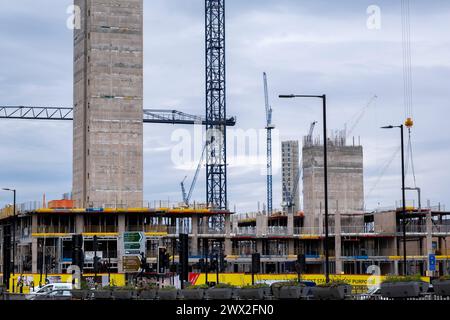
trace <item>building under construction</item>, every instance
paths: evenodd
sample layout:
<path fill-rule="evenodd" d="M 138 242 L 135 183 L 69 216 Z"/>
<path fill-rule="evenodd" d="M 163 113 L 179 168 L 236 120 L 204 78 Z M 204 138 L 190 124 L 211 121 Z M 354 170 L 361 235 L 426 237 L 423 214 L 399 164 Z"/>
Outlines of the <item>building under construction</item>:
<path fill-rule="evenodd" d="M 125 255 L 123 237 L 126 232 L 142 232 L 145 236 L 145 257 L 150 266 L 149 273 L 156 273 L 159 247 L 165 248 L 170 256 L 170 265 L 178 264 L 178 235 L 186 232 L 189 236 L 189 263 L 191 272 L 205 271 L 200 262 L 219 257 L 221 271 L 234 272 L 250 272 L 251 254 L 257 252 L 261 254 L 262 273 L 282 273 L 295 272 L 295 261 L 300 253 L 306 256 L 306 273 L 322 273 L 324 269 L 324 228 L 305 226 L 305 215 L 300 212 L 292 216 L 279 212 L 269 216 L 263 213 L 253 213 L 234 215 L 227 211 L 209 209 L 201 206 L 186 208 L 169 206 L 163 203 L 147 208 L 99 208 L 95 210 L 71 207 L 71 201 L 54 201 L 44 206 L 40 203 L 34 208 L 24 205 L 18 207 L 14 233 L 11 227 L 13 218 L 12 207 L 4 209 L 1 216 L 1 241 L 2 272 L 4 272 L 6 249 L 15 254 L 15 269 L 17 273 L 40 273 L 43 268 L 49 273 L 64 273 L 72 262 L 72 234 L 83 234 L 83 250 L 86 255 L 84 266 L 85 272 L 93 271 L 93 237 L 97 236 L 99 244 L 97 251 L 102 265 L 107 265 L 110 272 L 124 272 L 123 264 Z M 402 272 L 402 229 L 403 217 L 401 209 L 394 208 L 368 213 L 349 213 L 338 210 L 330 213 L 330 241 L 331 271 L 338 274 L 364 274 L 370 264 L 379 266 L 382 274 L 396 274 Z M 450 213 L 439 207 L 428 207 L 421 208 L 407 207 L 407 250 L 408 266 L 412 273 L 427 274 L 428 254 L 435 253 L 437 260 L 437 274 L 447 274 L 450 266 Z M 225 222 L 221 228 L 214 224 L 214 217 L 221 215 Z M 15 233 L 14 251 L 7 241 Z M 169 266 L 165 272 L 174 271 Z M 50 266 L 46 261 L 55 261 Z"/>
<path fill-rule="evenodd" d="M 4 208 L 0 214 L 0 273 L 5 277 L 9 272 L 63 274 L 74 262 L 73 235 L 82 235 L 83 265 L 85 272 L 94 271 L 94 256 L 109 273 L 137 273 L 126 263 L 131 251 L 136 250 L 148 265 L 146 272 L 163 276 L 175 271 L 179 260 L 178 250 L 179 234 L 189 234 L 189 271 L 250 272 L 252 253 L 261 253 L 261 272 L 266 273 L 296 273 L 295 263 L 300 255 L 306 258 L 306 273 L 324 273 L 324 230 L 323 142 L 309 138 L 303 143 L 303 190 L 304 208 L 301 212 L 293 180 L 298 180 L 298 144 L 283 144 L 287 165 L 283 181 L 293 201 L 294 210 L 273 211 L 271 215 L 256 213 L 235 214 L 228 209 L 226 172 L 225 45 L 224 0 L 206 0 L 206 127 L 214 132 L 206 144 L 206 169 L 207 191 L 205 204 L 172 204 L 164 202 L 147 203 L 143 201 L 142 129 L 143 115 L 143 27 L 143 0 L 104 1 L 96 0 L 85 1 L 75 0 L 81 9 L 81 29 L 74 32 L 74 137 L 73 198 L 39 202 Z M 346 145 L 345 137 L 337 134 L 327 139 L 330 183 L 329 206 L 329 243 L 332 274 L 364 274 L 371 265 L 379 266 L 382 275 L 402 273 L 402 225 L 406 223 L 407 264 L 412 273 L 431 274 L 427 255 L 435 253 L 437 261 L 436 274 L 449 274 L 450 213 L 438 206 L 408 207 L 406 217 L 397 207 L 371 212 L 364 212 L 363 171 L 363 151 L 360 145 Z M 139 246 L 126 245 L 125 234 L 139 233 Z M 169 261 L 161 267 L 160 248 L 168 253 Z"/>
<path fill-rule="evenodd" d="M 199 204 L 172 204 L 165 202 L 146 203 L 145 207 L 121 207 L 77 208 L 75 200 L 62 200 L 24 204 L 17 207 L 15 232 L 11 228 L 14 217 L 12 207 L 5 208 L 0 216 L 1 230 L 1 258 L 15 253 L 15 271 L 22 273 L 39 273 L 44 269 L 49 273 L 64 273 L 72 263 L 72 236 L 80 233 L 83 237 L 83 250 L 86 256 L 84 263 L 84 272 L 93 272 L 93 236 L 98 238 L 98 255 L 103 266 L 110 272 L 128 272 L 124 257 L 127 256 L 124 244 L 124 234 L 131 232 L 140 232 L 145 238 L 143 253 L 149 266 L 148 273 L 162 275 L 158 265 L 161 247 L 169 256 L 169 263 L 164 271 L 169 276 L 179 262 L 178 247 L 180 233 L 189 234 L 189 272 L 216 271 L 245 273 L 251 271 L 251 254 L 261 253 L 261 272 L 283 274 L 296 272 L 295 264 L 299 255 L 304 256 L 306 263 L 305 272 L 313 274 L 324 273 L 324 254 L 325 231 L 324 227 L 323 192 L 315 185 L 323 186 L 323 155 L 320 140 L 305 138 L 303 145 L 303 185 L 304 211 L 275 211 L 271 216 L 263 212 L 235 214 L 227 210 L 215 209 Z M 393 207 L 365 213 L 363 206 L 362 146 L 357 145 L 347 146 L 341 133 L 329 138 L 330 189 L 329 228 L 330 271 L 336 274 L 365 274 L 370 266 L 378 266 L 381 274 L 401 274 L 403 269 L 403 223 L 406 223 L 406 241 L 407 266 L 410 273 L 426 275 L 441 275 L 450 273 L 450 213 L 440 206 L 408 207 L 405 220 L 401 208 Z M 436 271 L 431 271 L 428 262 L 429 253 L 436 255 Z M 15 233 L 14 249 L 8 247 L 7 240 Z"/>

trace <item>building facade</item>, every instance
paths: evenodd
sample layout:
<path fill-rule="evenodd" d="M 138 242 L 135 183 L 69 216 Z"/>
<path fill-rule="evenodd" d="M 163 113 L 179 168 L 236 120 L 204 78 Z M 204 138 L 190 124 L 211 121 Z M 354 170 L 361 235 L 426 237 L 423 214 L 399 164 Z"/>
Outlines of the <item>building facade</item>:
<path fill-rule="evenodd" d="M 73 147 L 73 198 L 79 207 L 108 207 L 142 207 L 143 178 L 143 0 L 108 1 L 96 0 L 75 0 L 75 5 L 81 9 L 81 28 L 74 31 L 74 98 Z"/>
<path fill-rule="evenodd" d="M 329 213 L 339 212 L 347 214 L 359 214 L 363 213 L 364 207 L 363 161 L 363 148 L 359 145 L 346 145 L 345 131 L 334 134 L 328 139 L 327 152 L 328 196 L 328 207 Z M 303 191 L 305 221 L 306 225 L 313 227 L 322 226 L 324 210 L 324 172 L 323 143 L 319 139 L 311 140 L 304 139 L 302 151 Z"/>
<path fill-rule="evenodd" d="M 220 258 L 220 272 L 251 272 L 251 254 L 257 252 L 261 254 L 261 273 L 295 273 L 295 263 L 298 255 L 306 255 L 306 274 L 319 274 L 324 272 L 324 232 L 319 228 L 305 227 L 303 213 L 295 214 L 291 220 L 288 214 L 279 213 L 268 216 L 262 213 L 235 215 L 228 211 L 212 210 L 203 206 L 184 208 L 162 205 L 162 207 L 119 210 L 115 208 L 105 208 L 96 211 L 87 209 L 69 208 L 47 208 L 26 209 L 20 206 L 15 219 L 10 208 L 3 209 L 0 215 L 0 273 L 5 272 L 5 250 L 9 250 L 10 258 L 15 253 L 15 273 L 43 273 L 53 274 L 64 273 L 72 263 L 72 235 L 80 233 L 83 237 L 83 250 L 85 254 L 84 270 L 88 273 L 93 271 L 92 253 L 94 236 L 98 236 L 101 263 L 108 266 L 109 272 L 124 273 L 124 255 L 123 236 L 125 232 L 142 232 L 145 236 L 145 257 L 151 268 L 149 274 L 156 274 L 159 247 L 165 247 L 170 257 L 170 266 L 166 271 L 168 276 L 178 262 L 178 251 L 177 244 L 180 233 L 187 233 L 189 237 L 189 271 L 200 272 L 205 270 L 201 262 L 208 258 L 210 271 L 215 273 L 214 259 Z M 402 232 L 403 214 L 399 208 L 385 211 L 356 214 L 335 213 L 330 215 L 329 239 L 330 269 L 333 274 L 365 274 L 371 266 L 379 269 L 381 275 L 401 274 L 403 269 L 403 237 Z M 409 208 L 407 214 L 407 266 L 411 274 L 431 275 L 428 271 L 428 254 L 436 254 L 436 275 L 450 274 L 450 213 L 437 207 Z M 218 215 L 224 216 L 224 225 L 218 226 L 213 220 Z M 15 225 L 15 241 L 7 242 L 12 240 L 12 225 Z"/>
<path fill-rule="evenodd" d="M 283 190 L 282 195 L 282 201 L 284 205 L 284 211 L 287 213 L 288 209 L 285 204 L 292 200 L 292 212 L 296 213 L 300 210 L 299 187 L 299 146 L 298 141 L 282 141 L 282 186 Z"/>

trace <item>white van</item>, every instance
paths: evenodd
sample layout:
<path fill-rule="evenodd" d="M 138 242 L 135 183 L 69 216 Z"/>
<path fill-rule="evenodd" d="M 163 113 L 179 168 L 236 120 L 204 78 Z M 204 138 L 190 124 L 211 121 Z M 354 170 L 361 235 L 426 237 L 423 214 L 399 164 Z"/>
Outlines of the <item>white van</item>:
<path fill-rule="evenodd" d="M 30 298 L 36 295 L 42 295 L 48 293 L 52 291 L 61 289 L 72 290 L 73 285 L 71 284 L 73 283 L 51 283 L 39 288 L 38 288 L 34 291 L 30 291 L 28 298 L 29 297 Z"/>

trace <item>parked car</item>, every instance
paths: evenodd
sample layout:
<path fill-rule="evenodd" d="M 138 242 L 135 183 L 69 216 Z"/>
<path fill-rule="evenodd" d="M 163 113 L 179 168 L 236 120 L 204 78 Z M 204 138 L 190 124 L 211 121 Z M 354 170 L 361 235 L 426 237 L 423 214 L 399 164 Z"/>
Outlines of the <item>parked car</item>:
<path fill-rule="evenodd" d="M 41 294 L 34 295 L 29 299 L 32 300 L 71 300 L 72 296 L 71 289 L 57 289 Z"/>
<path fill-rule="evenodd" d="M 381 291 L 380 287 L 372 287 L 366 293 L 358 295 L 358 300 L 385 300 L 387 299 L 381 296 Z"/>
<path fill-rule="evenodd" d="M 27 297 L 27 299 L 31 300 L 34 296 L 39 295 L 44 295 L 55 290 L 72 290 L 72 286 L 73 287 L 71 283 L 51 283 L 39 288 L 34 291 L 29 293 Z"/>

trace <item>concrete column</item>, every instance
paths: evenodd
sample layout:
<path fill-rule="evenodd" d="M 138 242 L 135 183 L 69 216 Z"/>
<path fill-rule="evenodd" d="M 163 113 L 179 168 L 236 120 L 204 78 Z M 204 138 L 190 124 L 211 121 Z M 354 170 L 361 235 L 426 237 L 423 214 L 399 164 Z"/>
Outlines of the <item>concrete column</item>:
<path fill-rule="evenodd" d="M 258 213 L 256 216 L 256 233 L 257 237 L 261 237 L 263 233 L 263 228 L 262 215 Z"/>
<path fill-rule="evenodd" d="M 76 234 L 80 234 L 84 232 L 84 218 L 83 214 L 77 214 L 75 218 L 75 232 Z"/>
<path fill-rule="evenodd" d="M 55 254 L 55 259 L 57 263 L 56 267 L 56 271 L 59 273 L 61 272 L 62 266 L 61 268 L 62 256 L 61 257 L 62 249 L 62 238 L 58 238 L 56 239 Z"/>
<path fill-rule="evenodd" d="M 32 273 L 38 273 L 38 268 L 37 264 L 38 256 L 38 238 L 36 237 L 32 237 L 32 242 L 31 246 L 32 254 Z"/>
<path fill-rule="evenodd" d="M 427 212 L 426 217 L 426 252 L 427 256 L 430 254 L 435 253 L 433 252 L 432 243 L 432 219 L 431 210 Z M 430 268 L 427 258 L 426 262 L 427 268 L 427 275 L 432 276 L 432 272 Z"/>
<path fill-rule="evenodd" d="M 321 202 L 320 207 L 320 212 L 318 216 L 318 221 L 317 230 L 319 235 L 321 235 L 325 233 L 324 230 L 324 209 Z"/>
<path fill-rule="evenodd" d="M 192 216 L 191 220 L 192 226 L 192 232 L 193 236 L 194 236 L 198 235 L 199 217 L 197 216 Z"/>
<path fill-rule="evenodd" d="M 197 216 L 192 216 L 191 220 L 192 226 L 192 236 L 190 245 L 191 249 L 191 253 L 194 255 L 198 255 L 199 254 L 198 251 L 198 227 L 199 217 Z"/>
<path fill-rule="evenodd" d="M 288 255 L 293 255 L 297 254 L 295 252 L 295 242 L 294 244 L 295 239 L 289 239 L 288 242 Z"/>
<path fill-rule="evenodd" d="M 262 236 L 267 234 L 268 217 L 266 215 L 262 214 L 257 214 L 256 219 L 256 230 L 257 236 Z"/>
<path fill-rule="evenodd" d="M 231 236 L 230 235 L 231 229 L 231 224 L 230 220 L 231 218 L 229 214 L 227 215 L 225 215 L 225 229 L 224 231 L 227 237 Z"/>
<path fill-rule="evenodd" d="M 391 255 L 399 256 L 400 254 L 398 250 L 398 240 L 396 236 L 391 242 L 392 242 L 392 249 L 391 249 L 392 251 L 387 254 L 388 256 Z"/>
<path fill-rule="evenodd" d="M 224 254 L 225 256 L 230 255 L 232 255 L 232 242 L 230 238 L 228 236 L 226 239 L 225 237 L 224 244 Z"/>
<path fill-rule="evenodd" d="M 234 216 L 231 222 L 232 222 L 232 228 L 231 232 L 233 233 L 237 233 L 238 227 L 238 220 L 236 216 Z"/>
<path fill-rule="evenodd" d="M 256 246 L 257 252 L 261 254 L 262 255 L 263 248 L 262 243 L 263 239 L 257 239 L 256 242 Z"/>
<path fill-rule="evenodd" d="M 397 275 L 399 274 L 399 264 L 398 260 L 395 260 L 394 263 L 394 274 Z"/>
<path fill-rule="evenodd" d="M 123 214 L 119 214 L 118 217 L 118 237 L 117 242 L 118 262 L 118 273 L 122 273 L 123 271 L 123 267 L 122 258 L 124 254 L 123 243 L 123 234 L 125 231 L 125 215 Z"/>
<path fill-rule="evenodd" d="M 39 238 L 32 236 L 32 244 L 31 248 L 32 254 L 32 273 L 37 273 L 38 271 L 37 265 L 38 253 L 38 239 Z M 38 231 L 38 222 L 37 215 L 33 214 L 35 215 L 32 215 L 32 222 L 31 227 L 32 233 Z"/>
<path fill-rule="evenodd" d="M 294 216 L 292 212 L 289 212 L 287 216 L 287 234 L 292 236 L 294 233 Z"/>
<path fill-rule="evenodd" d="M 234 224 L 236 219 L 233 219 L 233 222 L 231 220 L 231 215 L 225 215 L 225 229 L 224 250 L 224 254 L 225 256 L 233 254 L 232 253 L 232 244 L 230 236 L 230 234 L 232 231 L 232 223 Z M 237 226 L 237 222 L 236 220 L 236 224 Z"/>
<path fill-rule="evenodd" d="M 335 219 L 335 256 L 336 274 L 341 274 L 343 270 L 341 254 L 341 216 L 339 210 L 337 210 L 335 214 L 334 221 Z"/>

